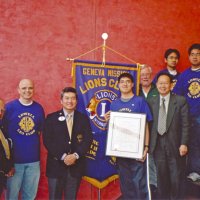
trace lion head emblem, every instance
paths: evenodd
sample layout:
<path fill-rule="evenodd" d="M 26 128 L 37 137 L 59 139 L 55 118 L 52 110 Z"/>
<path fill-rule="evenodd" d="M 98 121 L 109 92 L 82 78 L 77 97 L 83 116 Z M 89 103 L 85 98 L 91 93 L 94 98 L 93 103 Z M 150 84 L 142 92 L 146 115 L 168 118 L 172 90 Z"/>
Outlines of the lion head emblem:
<path fill-rule="evenodd" d="M 99 100 L 97 100 L 95 96 L 93 96 L 90 101 L 86 108 L 86 111 L 91 115 L 89 115 L 91 120 L 92 119 L 96 116 L 96 113 L 97 115 L 96 110 Z"/>

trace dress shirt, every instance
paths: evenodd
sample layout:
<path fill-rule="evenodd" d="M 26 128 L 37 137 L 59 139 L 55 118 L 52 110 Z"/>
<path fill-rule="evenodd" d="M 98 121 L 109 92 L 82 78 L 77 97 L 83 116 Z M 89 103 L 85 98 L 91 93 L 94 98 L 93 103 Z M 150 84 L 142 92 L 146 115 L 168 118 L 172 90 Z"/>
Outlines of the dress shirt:
<path fill-rule="evenodd" d="M 64 116 L 65 114 L 65 119 L 67 119 L 68 115 L 71 115 L 73 121 L 74 117 L 74 111 L 70 113 L 68 113 L 63 107 Z M 79 160 L 79 155 L 75 152 L 74 154 L 77 160 L 78 158 Z M 61 159 L 61 160 L 65 160 L 64 159 L 67 154 L 65 153 L 64 153 Z"/>

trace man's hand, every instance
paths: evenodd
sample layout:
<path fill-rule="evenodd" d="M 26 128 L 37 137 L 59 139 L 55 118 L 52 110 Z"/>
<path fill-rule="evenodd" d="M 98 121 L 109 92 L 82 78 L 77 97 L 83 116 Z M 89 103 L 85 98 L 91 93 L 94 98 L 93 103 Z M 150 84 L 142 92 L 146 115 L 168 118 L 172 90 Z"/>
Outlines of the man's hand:
<path fill-rule="evenodd" d="M 15 171 L 14 167 L 13 169 L 12 167 L 11 170 L 6 174 L 4 175 L 7 177 L 12 177 L 14 175 Z"/>
<path fill-rule="evenodd" d="M 107 123 L 109 121 L 110 117 L 110 115 L 111 111 L 107 111 L 109 112 L 105 113 L 104 117 Z"/>
<path fill-rule="evenodd" d="M 179 148 L 180 156 L 182 156 L 186 155 L 188 151 L 188 147 L 185 145 L 181 145 Z"/>
<path fill-rule="evenodd" d="M 145 161 L 147 156 L 148 150 L 147 146 L 146 148 L 145 146 L 142 159 L 137 159 L 138 161 L 143 162 Z"/>
<path fill-rule="evenodd" d="M 75 164 L 76 160 L 77 160 L 75 155 L 73 154 L 70 154 L 66 155 L 64 159 L 64 163 L 68 166 Z"/>

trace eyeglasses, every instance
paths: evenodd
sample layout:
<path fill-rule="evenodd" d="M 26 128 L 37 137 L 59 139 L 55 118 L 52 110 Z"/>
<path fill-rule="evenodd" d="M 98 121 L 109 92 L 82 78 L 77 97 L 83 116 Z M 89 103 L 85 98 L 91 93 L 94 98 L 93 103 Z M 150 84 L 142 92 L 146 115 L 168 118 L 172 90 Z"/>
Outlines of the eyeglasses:
<path fill-rule="evenodd" d="M 178 60 L 178 57 L 170 56 L 166 59 L 174 60 L 172 59 L 177 60 Z"/>
<path fill-rule="evenodd" d="M 125 80 L 127 81 L 122 80 L 118 83 L 123 84 L 127 84 L 127 85 L 132 83 L 131 80 Z"/>
<path fill-rule="evenodd" d="M 151 75 L 151 73 L 145 73 L 143 74 L 142 72 L 141 77 L 144 78 L 144 77 L 149 78 Z"/>
<path fill-rule="evenodd" d="M 192 57 L 199 57 L 200 55 L 200 53 L 195 53 L 197 54 L 193 53 L 189 55 Z"/>
<path fill-rule="evenodd" d="M 77 100 L 76 97 L 65 97 L 64 99 L 68 101 L 71 101 L 69 100 L 73 101 Z"/>

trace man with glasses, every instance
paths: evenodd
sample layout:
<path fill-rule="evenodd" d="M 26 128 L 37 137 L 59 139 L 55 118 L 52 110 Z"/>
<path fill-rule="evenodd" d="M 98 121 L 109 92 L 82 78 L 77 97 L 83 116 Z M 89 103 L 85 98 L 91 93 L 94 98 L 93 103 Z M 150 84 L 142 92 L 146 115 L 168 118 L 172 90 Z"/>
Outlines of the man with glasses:
<path fill-rule="evenodd" d="M 153 118 L 152 124 L 150 125 L 151 129 L 150 134 L 150 152 L 153 156 L 156 164 L 157 176 L 157 183 L 158 187 L 157 196 L 158 199 L 184 199 L 183 196 L 182 186 L 183 188 L 182 180 L 184 176 L 186 163 L 186 155 L 188 151 L 189 131 L 189 124 L 188 105 L 185 98 L 182 96 L 176 95 L 171 92 L 172 77 L 167 73 L 163 73 L 158 76 L 158 79 L 156 84 L 159 94 L 158 96 L 150 98 L 148 101 Z"/>
<path fill-rule="evenodd" d="M 63 194 L 64 192 L 64 199 L 69 200 L 75 200 L 76 198 L 82 176 L 84 171 L 85 165 L 85 155 L 89 149 L 90 145 L 92 141 L 92 134 L 88 117 L 76 110 L 76 107 L 78 99 L 77 93 L 75 88 L 67 87 L 62 90 L 61 95 L 61 101 L 62 109 L 48 115 L 45 122 L 45 130 L 43 136 L 44 144 L 48 152 L 46 170 L 46 174 L 48 178 L 49 195 L 49 199 L 53 200 L 62 199 Z"/>
<path fill-rule="evenodd" d="M 147 100 L 151 99 L 150 98 L 158 96 L 158 91 L 154 83 L 152 83 L 152 68 L 148 65 L 146 64 L 141 67 L 140 80 L 140 85 L 139 96 L 141 96 L 145 98 Z M 157 179 L 156 168 L 154 160 L 152 154 L 149 154 L 149 172 L 150 186 L 152 197 L 152 198 L 156 197 L 157 185 Z"/>
<path fill-rule="evenodd" d="M 190 121 L 191 127 L 190 134 L 191 132 L 190 139 L 189 147 L 188 164 L 188 178 L 192 180 L 193 181 L 199 180 L 200 178 L 200 44 L 193 44 L 188 50 L 189 60 L 191 64 L 191 67 L 190 67 L 183 72 L 179 77 L 176 85 L 173 91 L 173 92 L 177 94 L 182 95 L 186 98 L 189 105 L 190 115 Z"/>
<path fill-rule="evenodd" d="M 139 95 L 144 97 L 144 98 L 148 99 L 154 96 L 157 96 L 158 94 L 157 88 L 156 87 L 154 83 L 152 83 L 152 68 L 146 64 L 141 67 L 140 80 L 140 88 Z"/>
<path fill-rule="evenodd" d="M 173 81 L 172 84 L 172 88 L 174 87 L 177 81 L 178 77 L 180 74 L 176 69 L 176 67 L 180 58 L 180 54 L 178 50 L 176 49 L 171 49 L 171 48 L 166 50 L 164 56 L 166 65 L 166 69 L 164 69 L 158 72 L 154 78 L 153 81 L 154 84 L 156 84 L 157 78 L 159 74 L 163 73 L 167 73 L 171 75 L 173 79 L 171 80 Z"/>
<path fill-rule="evenodd" d="M 110 109 L 112 111 L 124 112 L 137 113 L 144 113 L 147 117 L 147 121 L 145 129 L 145 134 L 144 149 L 143 158 L 139 160 L 119 157 L 117 157 L 117 161 L 118 171 L 120 179 L 120 185 L 122 196 L 120 199 L 128 200 L 131 199 L 148 199 L 147 181 L 146 170 L 146 158 L 149 146 L 149 135 L 148 122 L 152 120 L 152 116 L 150 112 L 149 108 L 144 98 L 137 96 L 133 93 L 134 81 L 133 76 L 128 73 L 122 73 L 118 78 L 118 86 L 122 95 L 116 100 L 111 103 Z M 110 110 L 105 114 L 106 121 L 110 120 Z"/>

